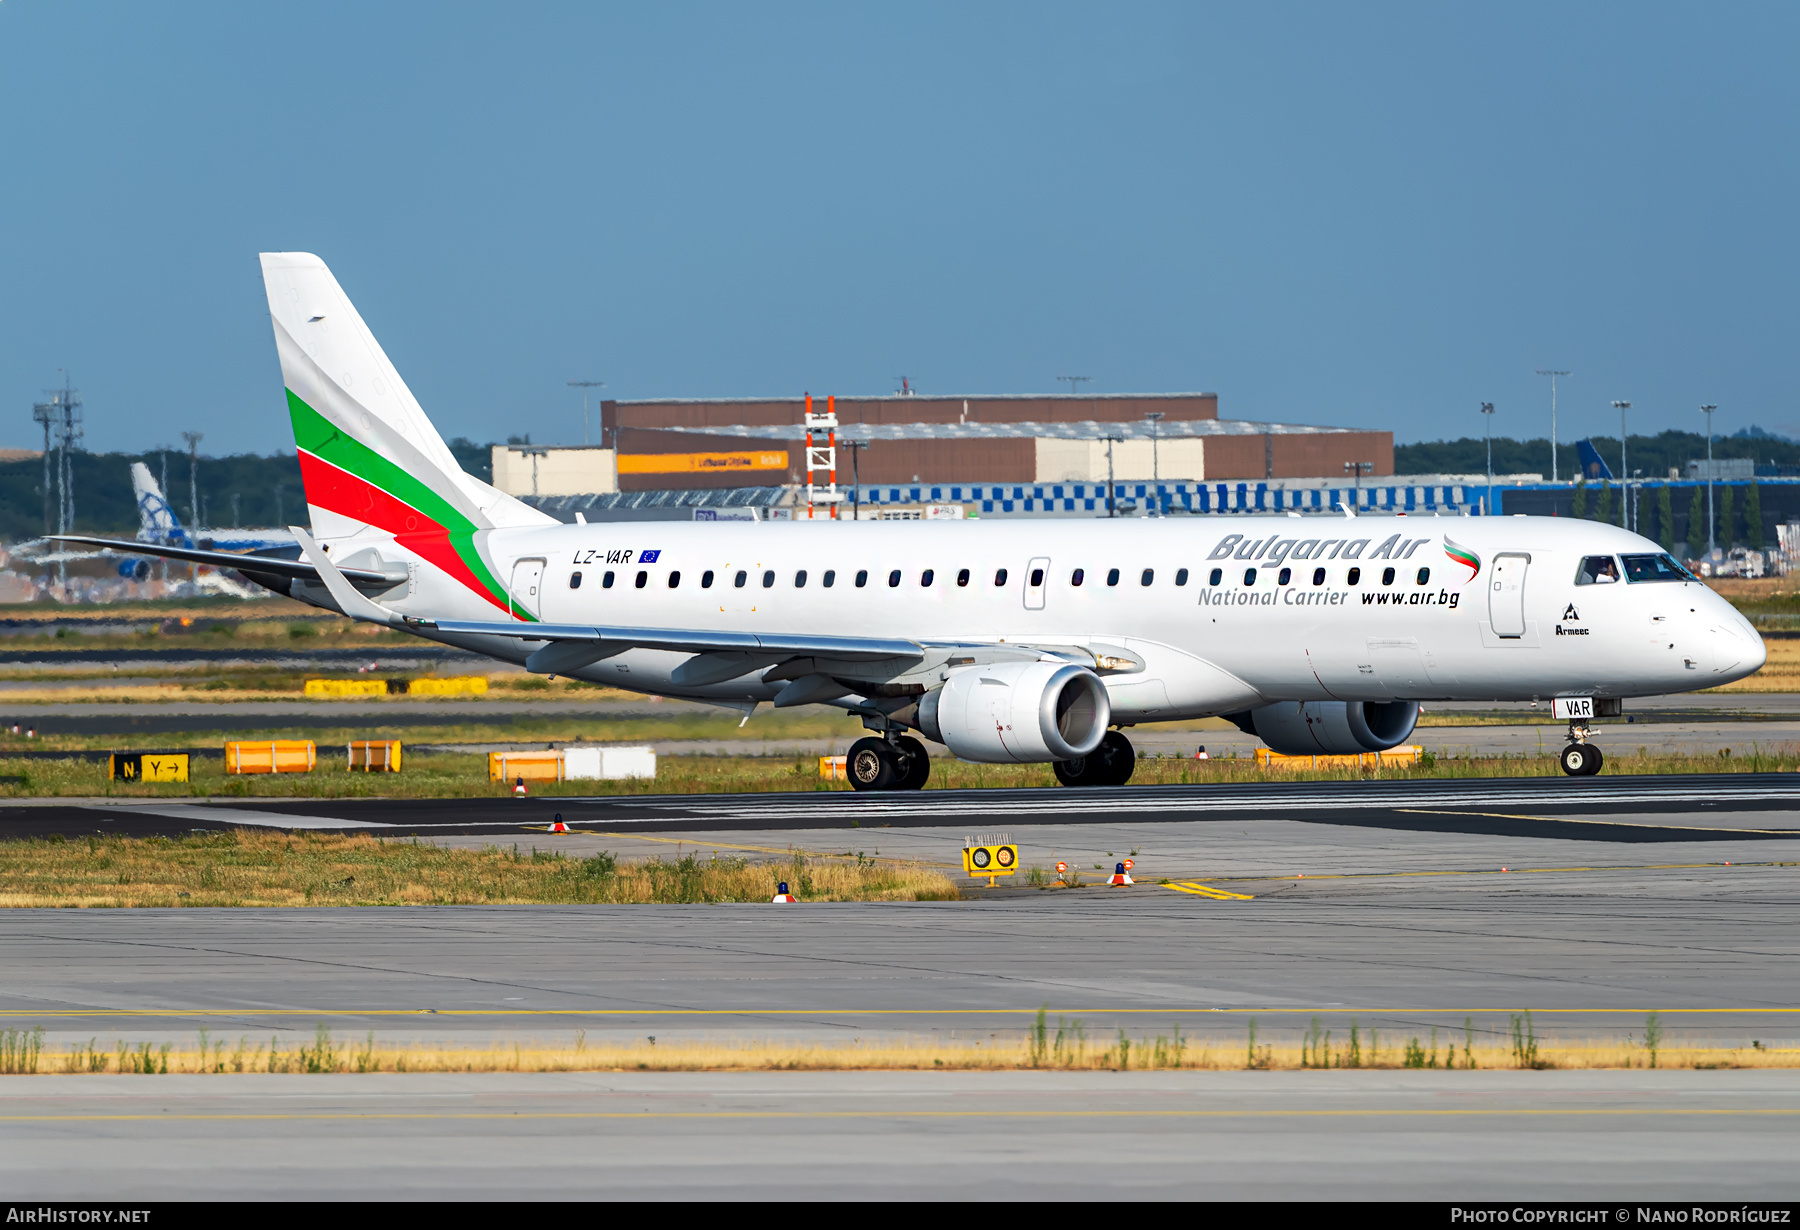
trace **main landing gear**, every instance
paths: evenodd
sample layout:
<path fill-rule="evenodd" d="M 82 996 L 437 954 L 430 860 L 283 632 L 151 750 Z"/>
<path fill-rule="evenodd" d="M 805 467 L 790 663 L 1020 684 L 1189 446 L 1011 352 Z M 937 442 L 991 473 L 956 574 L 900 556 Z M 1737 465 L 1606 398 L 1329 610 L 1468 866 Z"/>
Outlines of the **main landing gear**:
<path fill-rule="evenodd" d="M 858 791 L 922 789 L 928 780 L 930 769 L 929 756 L 921 742 L 909 736 L 890 732 L 884 737 L 866 737 L 855 742 L 849 750 L 846 760 L 847 776 L 853 788 Z"/>
<path fill-rule="evenodd" d="M 1589 776 L 1597 774 L 1601 769 L 1604 759 L 1601 750 L 1589 741 L 1590 731 L 1585 721 L 1573 720 L 1569 724 L 1568 737 L 1570 742 L 1560 753 L 1560 764 L 1565 774 L 1572 776 Z"/>
<path fill-rule="evenodd" d="M 1129 740 L 1118 730 L 1109 730 L 1095 752 L 1086 757 L 1054 763 L 1053 770 L 1059 782 L 1066 786 L 1117 786 L 1125 784 L 1131 778 L 1135 765 L 1135 752 Z"/>

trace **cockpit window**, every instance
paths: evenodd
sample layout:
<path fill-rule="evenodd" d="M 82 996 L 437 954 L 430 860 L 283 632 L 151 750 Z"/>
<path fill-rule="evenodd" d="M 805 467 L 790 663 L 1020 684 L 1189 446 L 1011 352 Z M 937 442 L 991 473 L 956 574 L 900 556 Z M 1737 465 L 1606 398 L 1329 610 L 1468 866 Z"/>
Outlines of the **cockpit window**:
<path fill-rule="evenodd" d="M 1668 554 L 1643 554 L 1639 555 L 1626 555 L 1622 557 L 1627 578 L 1631 582 L 1691 581 L 1696 579 Z"/>
<path fill-rule="evenodd" d="M 1583 559 L 1575 582 L 1577 586 L 1616 583 L 1621 579 L 1618 565 L 1611 555 L 1587 557 Z"/>

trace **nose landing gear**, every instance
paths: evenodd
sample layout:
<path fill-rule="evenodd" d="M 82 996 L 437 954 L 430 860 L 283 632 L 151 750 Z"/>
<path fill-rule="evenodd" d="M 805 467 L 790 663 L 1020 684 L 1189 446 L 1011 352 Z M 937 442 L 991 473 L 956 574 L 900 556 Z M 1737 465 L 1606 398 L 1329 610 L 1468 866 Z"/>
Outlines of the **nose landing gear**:
<path fill-rule="evenodd" d="M 1600 772 L 1604 760 L 1601 750 L 1589 741 L 1590 731 L 1585 721 L 1570 721 L 1568 732 L 1569 744 L 1562 750 L 1559 759 L 1563 771 L 1570 776 L 1591 776 Z"/>

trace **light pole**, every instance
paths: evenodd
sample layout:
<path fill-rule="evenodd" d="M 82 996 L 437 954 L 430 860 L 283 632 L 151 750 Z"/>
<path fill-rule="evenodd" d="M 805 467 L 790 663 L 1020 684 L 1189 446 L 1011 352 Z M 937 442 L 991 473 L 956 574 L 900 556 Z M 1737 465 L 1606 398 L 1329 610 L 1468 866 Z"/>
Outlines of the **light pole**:
<path fill-rule="evenodd" d="M 1110 435 L 1105 438 L 1108 448 L 1108 470 L 1107 501 L 1108 517 L 1116 517 L 1115 499 L 1113 444 L 1120 441 L 1122 437 Z"/>
<path fill-rule="evenodd" d="M 1537 374 L 1550 377 L 1552 393 L 1552 428 L 1551 437 L 1552 483 L 1559 481 L 1556 450 L 1557 446 L 1557 408 L 1556 381 L 1558 377 L 1573 374 L 1569 371 L 1562 370 L 1538 369 Z"/>
<path fill-rule="evenodd" d="M 1621 417 L 1621 468 L 1620 472 L 1621 494 L 1621 528 L 1629 528 L 1632 523 L 1630 517 L 1630 499 L 1629 470 L 1627 464 L 1626 421 L 1626 413 L 1632 405 L 1629 401 L 1615 400 L 1611 403 L 1615 409 L 1619 410 Z"/>
<path fill-rule="evenodd" d="M 1487 487 L 1487 496 L 1483 511 L 1485 515 L 1493 515 L 1493 487 L 1491 447 L 1491 431 L 1492 417 L 1495 412 L 1493 402 L 1482 402 L 1479 407 L 1486 425 L 1487 465 L 1486 469 Z"/>
<path fill-rule="evenodd" d="M 606 387 L 604 382 L 588 380 L 566 382 L 571 387 L 582 387 L 583 393 L 584 446 L 591 445 L 591 438 L 589 414 L 589 400 L 588 393 L 589 389 Z"/>
<path fill-rule="evenodd" d="M 1146 419 L 1151 423 L 1153 451 L 1153 481 L 1152 488 L 1156 501 L 1159 514 L 1162 510 L 1162 503 L 1160 489 L 1159 455 L 1158 450 L 1159 423 L 1164 417 L 1164 412 L 1146 412 Z"/>
<path fill-rule="evenodd" d="M 1707 482 L 1708 556 L 1716 547 L 1713 502 L 1713 484 L 1712 415 L 1717 408 L 1717 404 L 1705 404 L 1699 408 L 1707 417 Z"/>

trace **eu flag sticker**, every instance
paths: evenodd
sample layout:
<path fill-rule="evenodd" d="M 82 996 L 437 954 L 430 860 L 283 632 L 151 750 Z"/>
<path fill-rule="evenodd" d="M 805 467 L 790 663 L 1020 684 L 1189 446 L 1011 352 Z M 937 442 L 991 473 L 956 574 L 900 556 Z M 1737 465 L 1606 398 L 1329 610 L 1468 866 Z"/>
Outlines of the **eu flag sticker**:
<path fill-rule="evenodd" d="M 639 563 L 654 563 L 658 561 L 660 554 L 660 550 L 646 550 L 639 553 Z"/>

